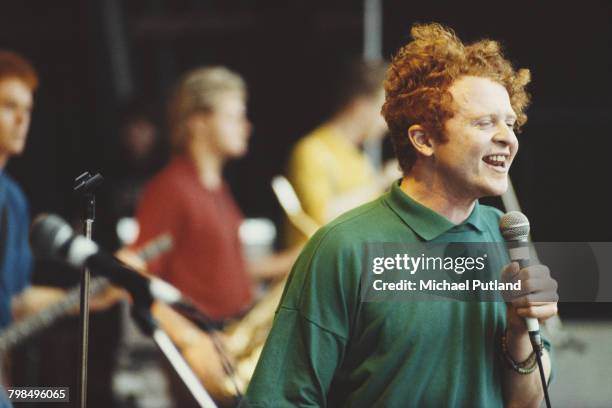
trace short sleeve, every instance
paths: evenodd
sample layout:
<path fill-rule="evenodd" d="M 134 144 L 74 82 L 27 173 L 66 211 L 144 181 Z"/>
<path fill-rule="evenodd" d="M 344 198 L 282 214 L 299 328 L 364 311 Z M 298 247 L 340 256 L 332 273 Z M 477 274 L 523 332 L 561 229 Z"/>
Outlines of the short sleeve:
<path fill-rule="evenodd" d="M 359 270 L 349 249 L 342 248 L 342 242 L 325 228 L 310 241 L 298 259 L 290 276 L 271 331 L 250 384 L 246 399 L 247 406 L 302 407 L 314 406 L 321 407 L 327 406 L 327 396 L 336 371 L 343 361 L 357 300 L 358 282 L 353 272 Z"/>

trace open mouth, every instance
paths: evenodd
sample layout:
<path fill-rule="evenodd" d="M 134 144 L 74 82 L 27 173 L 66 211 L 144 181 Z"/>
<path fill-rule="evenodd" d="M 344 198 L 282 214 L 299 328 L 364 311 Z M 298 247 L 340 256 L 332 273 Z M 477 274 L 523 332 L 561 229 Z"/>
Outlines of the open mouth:
<path fill-rule="evenodd" d="M 485 156 L 482 160 L 487 164 L 497 170 L 503 171 L 507 168 L 507 164 L 509 156 L 507 155 L 499 154 L 495 154 L 497 155 L 489 155 Z"/>

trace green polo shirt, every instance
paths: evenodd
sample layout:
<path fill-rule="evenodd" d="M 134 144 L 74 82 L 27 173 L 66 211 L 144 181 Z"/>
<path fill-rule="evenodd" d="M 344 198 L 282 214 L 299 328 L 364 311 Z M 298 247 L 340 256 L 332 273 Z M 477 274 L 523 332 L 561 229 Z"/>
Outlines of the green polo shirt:
<path fill-rule="evenodd" d="M 361 302 L 360 295 L 364 244 L 370 242 L 410 243 L 427 241 L 454 242 L 502 242 L 498 226 L 500 210 L 477 204 L 464 224 L 456 225 L 408 197 L 396 183 L 389 193 L 372 202 L 350 211 L 318 231 L 308 243 L 298 259 L 290 275 L 271 330 L 246 396 L 247 407 L 326 407 L 503 407 L 501 383 L 503 363 L 499 357 L 500 339 L 505 327 L 505 304 L 497 302 L 415 302 Z"/>

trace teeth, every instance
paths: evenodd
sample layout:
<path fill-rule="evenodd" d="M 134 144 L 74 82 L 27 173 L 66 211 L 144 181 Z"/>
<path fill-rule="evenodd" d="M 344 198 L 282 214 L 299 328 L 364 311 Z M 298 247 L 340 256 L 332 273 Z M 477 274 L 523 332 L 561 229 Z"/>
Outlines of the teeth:
<path fill-rule="evenodd" d="M 491 161 L 504 162 L 506 158 L 504 155 L 490 155 L 485 157 Z"/>
<path fill-rule="evenodd" d="M 485 161 L 492 165 L 499 166 L 504 166 L 506 161 L 506 156 L 504 155 L 488 155 L 490 156 L 485 156 Z"/>

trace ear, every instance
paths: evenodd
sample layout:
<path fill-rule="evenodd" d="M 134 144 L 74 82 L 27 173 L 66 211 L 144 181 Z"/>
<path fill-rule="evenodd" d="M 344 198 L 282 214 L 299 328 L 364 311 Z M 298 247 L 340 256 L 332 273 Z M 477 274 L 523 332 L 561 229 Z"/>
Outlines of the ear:
<path fill-rule="evenodd" d="M 187 118 L 186 123 L 186 127 L 188 134 L 192 137 L 203 134 L 207 134 L 208 125 L 207 114 L 204 112 L 197 112 L 192 114 Z"/>
<path fill-rule="evenodd" d="M 415 149 L 418 153 L 427 157 L 431 157 L 433 155 L 434 151 L 432 140 L 429 135 L 421 125 L 411 125 L 407 132 L 410 140 Z"/>

